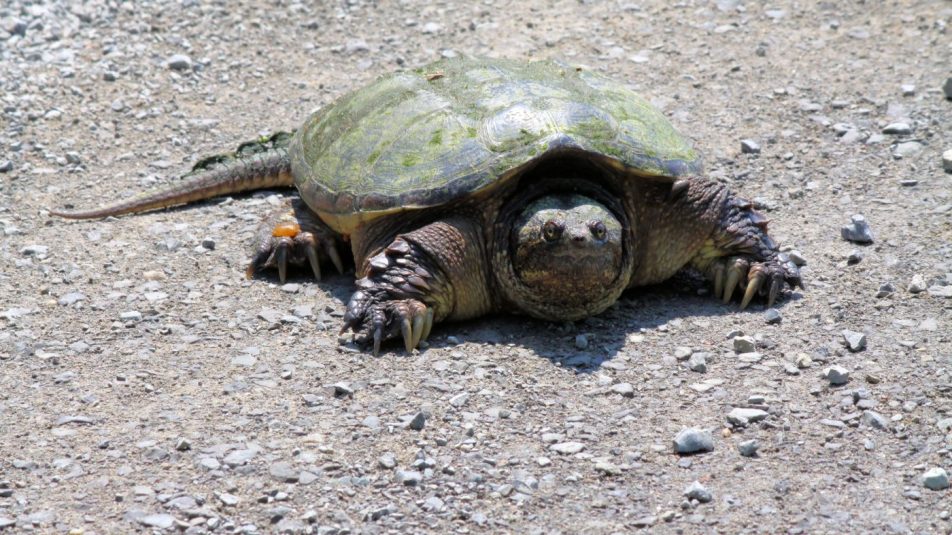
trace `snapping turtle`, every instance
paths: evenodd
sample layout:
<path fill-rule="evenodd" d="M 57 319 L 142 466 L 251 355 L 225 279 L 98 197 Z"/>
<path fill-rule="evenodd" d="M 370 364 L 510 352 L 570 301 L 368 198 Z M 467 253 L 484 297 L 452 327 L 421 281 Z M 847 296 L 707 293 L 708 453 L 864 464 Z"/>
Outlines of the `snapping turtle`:
<path fill-rule="evenodd" d="M 782 256 L 766 232 L 767 220 L 721 184 L 703 179 L 700 156 L 658 111 L 631 90 L 592 72 L 549 61 L 525 62 L 460 57 L 384 77 L 312 114 L 294 134 L 279 134 L 243 145 L 233 154 L 203 159 L 179 184 L 93 211 L 50 211 L 65 218 L 95 218 L 160 208 L 243 190 L 295 185 L 300 193 L 265 221 L 247 273 L 276 268 L 283 282 L 288 264 L 309 266 L 319 280 L 323 263 L 345 270 L 337 246 L 350 243 L 358 286 L 347 306 L 342 332 L 352 328 L 359 343 L 371 343 L 376 354 L 382 340 L 402 336 L 407 352 L 426 339 L 435 322 L 471 318 L 495 311 L 517 312 L 548 320 L 575 320 L 604 311 L 628 288 L 659 282 L 688 266 L 713 280 L 715 296 L 728 302 L 739 287 L 742 309 L 759 294 L 771 305 L 785 287 L 801 285 L 798 268 Z"/>

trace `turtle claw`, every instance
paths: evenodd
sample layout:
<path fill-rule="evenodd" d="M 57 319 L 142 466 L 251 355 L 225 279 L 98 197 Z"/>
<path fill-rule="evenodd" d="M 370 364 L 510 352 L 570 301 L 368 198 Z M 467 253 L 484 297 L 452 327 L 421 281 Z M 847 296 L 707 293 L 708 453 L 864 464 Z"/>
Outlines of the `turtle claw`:
<path fill-rule="evenodd" d="M 325 247 L 325 252 L 337 270 L 339 274 L 343 275 L 345 272 L 344 264 L 340 255 L 337 249 L 336 243 L 330 240 Z M 318 280 L 320 280 L 320 276 L 318 274 Z"/>
<path fill-rule="evenodd" d="M 766 276 L 763 272 L 758 272 L 754 276 L 749 277 L 747 287 L 740 306 L 741 310 L 745 309 L 762 286 Z"/>
<path fill-rule="evenodd" d="M 374 356 L 379 355 L 381 345 L 383 341 L 398 337 L 402 338 L 407 354 L 411 353 L 425 339 L 432 327 L 433 313 L 425 304 L 414 299 L 387 300 L 385 292 L 374 297 L 370 293 L 360 290 L 351 297 L 340 334 L 350 330 L 355 333 L 354 340 L 361 345 L 371 345 Z"/>
<path fill-rule="evenodd" d="M 724 292 L 722 298 L 724 304 L 728 303 L 731 299 L 735 290 L 738 286 L 741 280 L 742 276 L 746 274 L 749 264 L 744 258 L 735 258 L 731 264 L 727 269 L 727 280 L 724 288 Z"/>
<path fill-rule="evenodd" d="M 246 270 L 246 276 L 250 278 L 257 273 L 271 269 L 277 269 L 279 279 L 283 284 L 287 279 L 289 265 L 309 268 L 319 282 L 322 278 L 321 262 L 328 259 L 342 275 L 345 270 L 345 264 L 337 249 L 337 236 L 311 213 L 306 207 L 298 206 L 299 203 L 291 202 L 292 209 L 283 208 L 266 219 L 259 229 L 251 261 Z"/>
<path fill-rule="evenodd" d="M 792 288 L 803 287 L 798 268 L 790 262 L 785 262 L 775 256 L 763 261 L 743 256 L 731 256 L 716 260 L 708 272 L 714 280 L 715 298 L 721 299 L 725 304 L 731 300 L 738 288 L 742 289 L 740 308 L 745 310 L 757 295 L 766 296 L 766 307 L 771 307 L 782 294 L 786 283 Z"/>

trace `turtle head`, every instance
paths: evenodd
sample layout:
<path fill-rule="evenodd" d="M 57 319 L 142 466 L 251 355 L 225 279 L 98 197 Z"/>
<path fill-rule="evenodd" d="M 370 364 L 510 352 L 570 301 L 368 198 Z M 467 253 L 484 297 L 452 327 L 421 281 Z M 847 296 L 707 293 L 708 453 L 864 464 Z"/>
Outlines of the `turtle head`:
<path fill-rule="evenodd" d="M 512 228 L 509 242 L 512 271 L 510 275 L 518 279 L 504 286 L 517 285 L 520 289 L 514 301 L 526 307 L 526 312 L 545 319 L 566 320 L 575 319 L 599 312 L 614 302 L 627 284 L 622 223 L 610 209 L 589 197 L 577 194 L 550 194 L 530 202 L 516 218 Z"/>

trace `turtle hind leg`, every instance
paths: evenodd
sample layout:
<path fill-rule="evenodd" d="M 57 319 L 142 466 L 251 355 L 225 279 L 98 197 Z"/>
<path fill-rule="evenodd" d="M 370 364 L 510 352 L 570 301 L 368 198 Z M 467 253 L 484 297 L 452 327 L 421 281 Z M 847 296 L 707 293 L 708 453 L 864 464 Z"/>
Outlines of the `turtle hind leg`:
<path fill-rule="evenodd" d="M 308 267 L 319 282 L 322 278 L 322 265 L 332 264 L 341 275 L 345 272 L 345 263 L 338 250 L 338 246 L 343 240 L 341 236 L 330 229 L 299 198 L 293 197 L 286 200 L 285 204 L 271 213 L 265 218 L 257 231 L 251 261 L 246 270 L 246 276 L 250 278 L 256 274 L 271 269 L 277 269 L 279 280 L 283 283 L 287 278 L 288 266 Z"/>
<path fill-rule="evenodd" d="M 728 193 L 723 199 L 721 216 L 712 234 L 691 261 L 692 266 L 713 281 L 715 297 L 727 304 L 734 295 L 741 295 L 741 309 L 745 309 L 756 296 L 766 297 L 767 307 L 771 306 L 786 288 L 803 287 L 798 267 L 778 252 L 777 246 L 767 233 L 767 219 L 753 208 L 750 202 Z"/>

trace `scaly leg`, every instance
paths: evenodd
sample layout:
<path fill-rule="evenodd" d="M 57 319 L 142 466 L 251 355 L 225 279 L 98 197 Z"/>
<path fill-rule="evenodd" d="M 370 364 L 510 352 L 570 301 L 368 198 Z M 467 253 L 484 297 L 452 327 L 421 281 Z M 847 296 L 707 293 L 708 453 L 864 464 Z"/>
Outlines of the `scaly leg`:
<path fill-rule="evenodd" d="M 489 288 L 485 248 L 479 224 L 469 219 L 460 217 L 429 224 L 411 232 L 399 235 L 382 250 L 371 256 L 358 267 L 363 277 L 356 282 L 357 290 L 350 299 L 343 320 L 342 333 L 353 329 L 357 343 L 371 345 L 376 356 L 384 340 L 401 336 L 408 353 L 426 339 L 435 323 L 448 319 L 464 319 L 487 313 L 492 307 Z"/>
<path fill-rule="evenodd" d="M 714 296 L 728 303 L 738 288 L 742 294 L 741 308 L 745 309 L 756 295 L 766 296 L 768 307 L 772 305 L 788 283 L 792 287 L 803 287 L 799 271 L 796 265 L 779 254 L 775 243 L 767 234 L 767 219 L 753 209 L 750 201 L 728 194 L 724 199 L 720 220 L 712 235 L 691 261 L 691 265 L 714 281 Z"/>
<path fill-rule="evenodd" d="M 268 269 L 277 269 L 280 281 L 285 283 L 288 265 L 299 266 L 309 265 L 317 280 L 321 280 L 322 276 L 321 264 L 330 261 L 340 273 L 344 273 L 345 267 L 337 248 L 340 236 L 328 227 L 298 198 L 288 198 L 284 205 L 267 216 L 259 228 L 255 242 L 251 261 L 245 273 L 249 278 L 258 272 Z"/>

